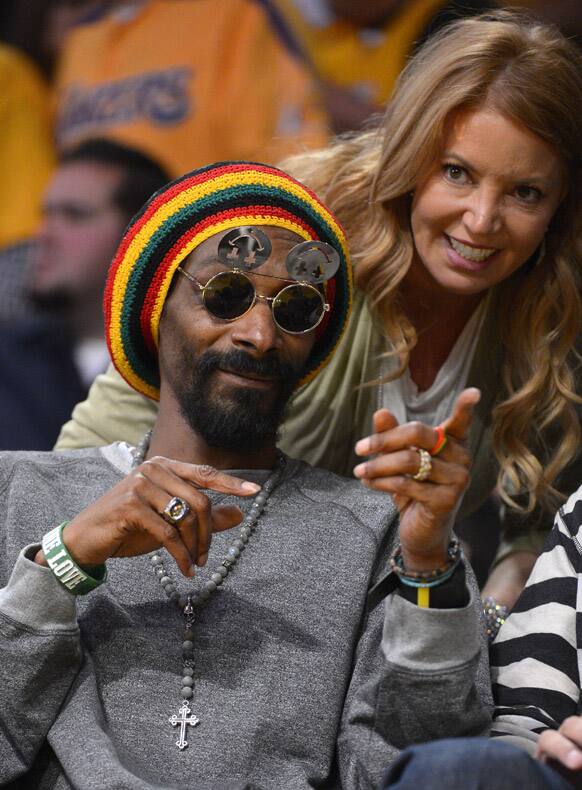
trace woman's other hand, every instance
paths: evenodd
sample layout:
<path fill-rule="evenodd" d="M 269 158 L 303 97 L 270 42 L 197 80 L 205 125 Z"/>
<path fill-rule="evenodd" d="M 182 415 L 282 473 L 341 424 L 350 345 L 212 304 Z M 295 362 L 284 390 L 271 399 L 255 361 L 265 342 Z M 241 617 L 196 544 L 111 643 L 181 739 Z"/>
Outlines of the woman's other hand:
<path fill-rule="evenodd" d="M 547 763 L 563 776 L 569 780 L 573 787 L 582 787 L 582 716 L 572 716 L 565 719 L 557 730 L 549 729 L 541 733 L 537 745 L 536 758 L 543 762 Z"/>

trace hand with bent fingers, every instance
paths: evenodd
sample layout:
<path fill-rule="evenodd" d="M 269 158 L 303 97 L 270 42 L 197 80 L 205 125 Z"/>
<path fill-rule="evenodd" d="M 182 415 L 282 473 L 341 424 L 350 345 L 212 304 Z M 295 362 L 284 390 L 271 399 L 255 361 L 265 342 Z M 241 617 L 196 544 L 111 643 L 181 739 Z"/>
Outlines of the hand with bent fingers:
<path fill-rule="evenodd" d="M 108 492 L 76 516 L 63 530 L 63 541 L 79 566 L 89 567 L 99 565 L 112 557 L 124 557 L 141 555 L 164 546 L 173 557 L 184 576 L 193 576 L 195 564 L 203 565 L 206 560 L 213 533 L 231 528 L 241 521 L 242 511 L 236 506 L 212 506 L 207 496 L 199 489 L 204 488 L 239 496 L 249 496 L 257 493 L 261 486 L 240 479 L 205 465 L 196 465 L 160 457 L 153 457 L 140 465 Z M 160 514 L 175 496 L 182 498 L 190 507 L 189 513 L 175 525 L 167 523 Z M 44 565 L 44 556 L 39 552 L 35 560 Z"/>
<path fill-rule="evenodd" d="M 582 716 L 570 716 L 563 721 L 558 730 L 548 729 L 541 733 L 537 745 L 536 758 L 543 762 L 546 762 L 558 771 L 561 775 L 566 776 L 575 787 L 582 787 Z"/>
<path fill-rule="evenodd" d="M 373 459 L 366 461 L 355 468 L 354 473 L 367 487 L 391 493 L 400 512 L 400 540 L 405 567 L 414 570 L 428 570 L 442 566 L 446 560 L 455 510 L 468 484 L 471 457 L 464 443 L 471 423 L 473 409 L 480 397 L 479 389 L 471 388 L 463 391 L 457 399 L 451 416 L 443 423 L 448 439 L 444 448 L 438 455 L 431 458 L 432 467 L 428 477 L 425 481 L 414 480 L 413 476 L 419 471 L 420 457 L 417 447 L 430 451 L 435 445 L 439 436 L 434 428 L 419 422 L 412 422 L 400 425 L 388 410 L 382 409 L 374 414 L 374 434 L 358 442 L 355 447 L 357 455 L 375 455 Z"/>

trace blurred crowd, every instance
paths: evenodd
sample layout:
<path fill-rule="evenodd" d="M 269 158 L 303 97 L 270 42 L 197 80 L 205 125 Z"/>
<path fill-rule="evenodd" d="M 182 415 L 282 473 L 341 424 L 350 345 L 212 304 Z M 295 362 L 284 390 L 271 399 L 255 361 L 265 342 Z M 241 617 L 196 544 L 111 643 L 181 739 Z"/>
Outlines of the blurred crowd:
<path fill-rule="evenodd" d="M 397 78 L 410 55 L 434 32 L 455 18 L 477 14 L 500 5 L 488 0 L 109 0 L 3 0 L 0 12 L 0 168 L 0 270 L 3 284 L 0 294 L 0 449 L 50 449 L 75 404 L 84 398 L 93 379 L 109 364 L 101 313 L 102 290 L 109 263 L 128 222 L 147 197 L 171 179 L 209 162 L 241 159 L 276 163 L 289 154 L 324 146 L 334 135 L 373 126 L 389 101 Z M 576 0 L 515 0 L 577 41 L 582 34 L 582 12 Z M 486 565 L 493 548 L 482 547 Z"/>

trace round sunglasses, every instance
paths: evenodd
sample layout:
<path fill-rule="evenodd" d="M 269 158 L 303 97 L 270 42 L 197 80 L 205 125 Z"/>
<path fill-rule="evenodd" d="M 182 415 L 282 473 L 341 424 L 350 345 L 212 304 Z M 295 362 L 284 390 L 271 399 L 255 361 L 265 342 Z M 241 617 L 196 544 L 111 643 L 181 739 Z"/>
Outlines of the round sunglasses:
<path fill-rule="evenodd" d="M 257 300 L 270 304 L 274 322 L 283 331 L 290 334 L 303 334 L 314 330 L 320 323 L 330 307 L 319 290 L 310 284 L 301 282 L 293 283 L 283 287 L 273 298 L 258 293 L 252 280 L 243 272 L 239 270 L 224 271 L 212 276 L 204 286 L 190 273 L 178 266 L 178 271 L 199 289 L 204 306 L 213 316 L 226 321 L 234 321 L 243 316 L 253 307 Z M 254 273 L 254 276 L 266 277 L 284 282 L 289 281 L 269 275 Z"/>

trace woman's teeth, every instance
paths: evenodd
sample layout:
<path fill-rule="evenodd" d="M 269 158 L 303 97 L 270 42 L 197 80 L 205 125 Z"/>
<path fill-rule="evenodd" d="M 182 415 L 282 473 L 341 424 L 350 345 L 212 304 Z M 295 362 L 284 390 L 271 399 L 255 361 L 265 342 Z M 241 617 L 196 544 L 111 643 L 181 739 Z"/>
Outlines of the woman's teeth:
<path fill-rule="evenodd" d="M 480 262 L 484 261 L 493 255 L 496 251 L 495 249 L 487 248 L 482 248 L 469 246 L 449 236 L 448 239 L 451 246 L 458 254 L 471 261 Z"/>

